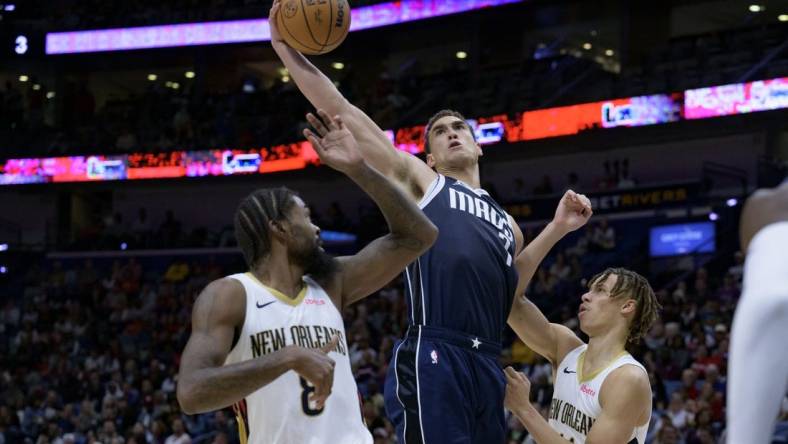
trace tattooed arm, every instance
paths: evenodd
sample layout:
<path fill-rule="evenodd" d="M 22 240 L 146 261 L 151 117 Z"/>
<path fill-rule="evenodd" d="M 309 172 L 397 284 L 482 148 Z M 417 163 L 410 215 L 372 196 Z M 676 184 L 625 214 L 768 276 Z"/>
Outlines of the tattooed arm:
<path fill-rule="evenodd" d="M 213 282 L 207 286 L 196 300 L 192 314 L 192 332 L 181 358 L 177 387 L 177 398 L 182 410 L 188 414 L 202 413 L 227 407 L 273 381 L 287 371 L 294 370 L 316 386 L 315 399 L 320 406 L 330 392 L 333 381 L 334 362 L 325 352 L 336 345 L 336 338 L 320 350 L 316 350 L 293 346 L 286 347 L 269 354 L 240 363 L 222 366 L 231 349 L 235 330 L 241 328 L 245 319 L 246 295 L 242 284 L 234 279 L 225 278 Z"/>
<path fill-rule="evenodd" d="M 381 288 L 399 274 L 409 264 L 430 248 L 437 238 L 438 230 L 413 201 L 393 182 L 367 163 L 362 156 L 356 140 L 339 116 L 332 117 L 319 109 L 320 119 L 310 113 L 307 118 L 318 134 L 306 129 L 304 133 L 324 163 L 345 174 L 373 199 L 385 217 L 390 233 L 372 242 L 355 255 L 339 258 L 340 272 L 328 287 L 336 305 L 341 308 L 362 298 Z"/>

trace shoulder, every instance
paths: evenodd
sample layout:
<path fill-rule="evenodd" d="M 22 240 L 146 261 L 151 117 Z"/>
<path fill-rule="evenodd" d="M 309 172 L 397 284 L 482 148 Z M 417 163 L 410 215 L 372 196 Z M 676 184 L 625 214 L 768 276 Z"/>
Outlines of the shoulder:
<path fill-rule="evenodd" d="M 398 150 L 399 155 L 403 160 L 400 167 L 401 169 L 397 175 L 400 181 L 407 186 L 408 190 L 413 197 L 420 199 L 427 191 L 430 185 L 440 176 L 423 161 L 415 156 L 402 151 Z"/>
<path fill-rule="evenodd" d="M 649 378 L 644 368 L 638 365 L 632 364 L 625 364 L 611 372 L 605 379 L 600 390 L 600 403 L 604 405 L 605 401 L 609 399 L 617 399 L 628 398 L 635 403 L 640 403 L 644 399 L 650 402 L 651 396 L 651 388 Z"/>
<path fill-rule="evenodd" d="M 570 328 L 562 324 L 551 323 L 550 326 L 556 336 L 557 347 L 554 368 L 560 366 L 565 360 L 569 358 L 577 360 L 582 352 L 588 347 Z"/>
<path fill-rule="evenodd" d="M 422 177 L 422 180 L 413 180 L 409 189 L 410 194 L 415 198 L 418 204 L 425 206 L 444 188 L 449 185 L 448 178 L 429 169 L 434 174 L 430 175 L 426 175 Z"/>
<path fill-rule="evenodd" d="M 225 277 L 211 282 L 207 285 L 199 297 L 206 295 L 210 298 L 218 298 L 225 302 L 237 301 L 238 298 L 243 298 L 245 301 L 245 289 L 242 283 L 237 279 L 229 277 Z"/>
<path fill-rule="evenodd" d="M 230 278 L 223 278 L 210 282 L 195 300 L 193 311 L 193 323 L 200 321 L 204 321 L 209 322 L 214 321 L 236 325 L 243 323 L 246 310 L 246 294 L 245 289 L 242 283 L 236 279 Z"/>
<path fill-rule="evenodd" d="M 788 221 L 788 181 L 778 187 L 773 189 L 759 189 L 748 198 L 743 208 L 740 223 L 740 235 L 743 247 L 746 247 L 758 231 L 770 224 L 782 221 Z"/>

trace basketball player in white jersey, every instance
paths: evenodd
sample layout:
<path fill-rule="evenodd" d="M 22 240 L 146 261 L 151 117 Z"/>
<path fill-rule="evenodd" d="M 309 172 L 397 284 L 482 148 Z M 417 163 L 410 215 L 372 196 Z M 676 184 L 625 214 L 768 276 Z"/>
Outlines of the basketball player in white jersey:
<path fill-rule="evenodd" d="M 741 248 L 747 252 L 742 293 L 733 321 L 728 374 L 727 444 L 763 444 L 771 442 L 783 397 L 788 389 L 788 358 L 785 341 L 788 336 L 788 241 L 788 180 L 778 188 L 759 191 L 749 198 L 743 210 L 740 225 Z"/>
<path fill-rule="evenodd" d="M 362 159 L 356 141 L 338 117 L 333 119 L 321 112 L 322 121 L 316 128 L 319 136 L 306 129 L 305 134 L 324 163 L 346 174 L 376 202 L 388 222 L 390 233 L 375 240 L 354 256 L 331 258 L 319 245 L 319 228 L 312 224 L 305 203 L 287 188 L 257 190 L 242 201 L 235 215 L 235 233 L 249 267 L 248 273 L 236 274 L 210 283 L 197 298 L 193 309 L 191 335 L 182 356 L 177 389 L 178 402 L 185 413 L 194 414 L 233 406 L 237 414 L 242 444 L 289 443 L 371 444 L 373 440 L 362 420 L 357 389 L 351 370 L 341 312 L 343 308 L 381 288 L 432 245 L 437 236 L 437 230 L 412 201 L 387 179 Z"/>
<path fill-rule="evenodd" d="M 534 304 L 524 297 L 517 298 L 508 322 L 525 344 L 554 364 L 554 393 L 547 421 L 529 401 L 530 383 L 525 375 L 509 367 L 505 369 L 507 379 L 506 406 L 523 424 L 538 444 L 644 444 L 651 414 L 651 390 L 648 376 L 644 367 L 624 350 L 628 342 L 637 341 L 650 327 L 656 319 L 659 306 L 653 291 L 646 279 L 634 272 L 619 268 L 610 268 L 591 279 L 588 290 L 583 296 L 578 316 L 581 330 L 589 336 L 589 343 L 585 344 L 568 328 L 562 325 L 550 323 Z"/>

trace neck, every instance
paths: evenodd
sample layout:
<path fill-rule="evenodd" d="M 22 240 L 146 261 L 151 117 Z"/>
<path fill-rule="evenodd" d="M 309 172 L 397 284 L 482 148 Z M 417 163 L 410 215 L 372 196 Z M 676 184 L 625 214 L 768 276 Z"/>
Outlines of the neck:
<path fill-rule="evenodd" d="M 273 247 L 271 253 L 264 259 L 259 262 L 250 272 L 263 284 L 276 290 L 293 299 L 295 299 L 303 287 L 302 277 L 304 276 L 304 269 L 292 263 L 288 260 L 286 251 Z"/>
<path fill-rule="evenodd" d="M 456 167 L 450 167 L 442 168 L 436 167 L 436 171 L 441 174 L 461 181 L 474 188 L 480 188 L 480 181 L 479 168 L 478 164 L 479 163 L 460 168 Z"/>
<path fill-rule="evenodd" d="M 626 340 L 626 331 L 620 331 L 617 329 L 612 329 L 602 334 L 598 335 L 589 338 L 588 346 L 585 352 L 584 362 L 585 366 L 588 370 L 593 371 L 605 366 L 617 357 L 621 352 L 625 350 Z"/>

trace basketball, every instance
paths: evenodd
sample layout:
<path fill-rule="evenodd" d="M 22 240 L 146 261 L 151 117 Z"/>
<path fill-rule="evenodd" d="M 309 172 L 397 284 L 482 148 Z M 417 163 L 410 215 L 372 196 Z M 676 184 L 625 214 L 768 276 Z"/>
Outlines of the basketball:
<path fill-rule="evenodd" d="M 277 16 L 277 24 L 283 39 L 291 47 L 304 54 L 315 55 L 328 53 L 341 44 L 347 36 L 351 20 L 350 9 L 347 0 L 284 0 Z"/>

